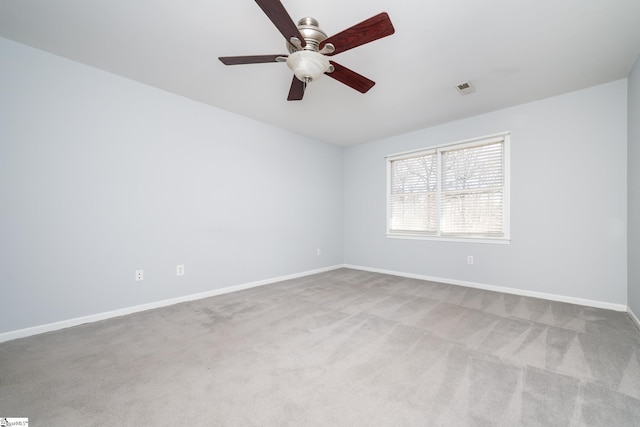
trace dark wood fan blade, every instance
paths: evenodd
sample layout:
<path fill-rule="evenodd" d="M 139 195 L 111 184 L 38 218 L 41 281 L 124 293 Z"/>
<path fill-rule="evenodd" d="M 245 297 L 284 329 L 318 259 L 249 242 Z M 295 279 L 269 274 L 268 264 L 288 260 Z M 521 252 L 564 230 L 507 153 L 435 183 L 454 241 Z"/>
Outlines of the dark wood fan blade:
<path fill-rule="evenodd" d="M 387 13 L 383 12 L 349 28 L 327 39 L 320 43 L 319 48 L 321 49 L 328 43 L 334 44 L 335 51 L 326 55 L 330 56 L 334 55 L 376 40 L 393 34 L 395 30 Z"/>
<path fill-rule="evenodd" d="M 365 93 L 375 85 L 375 82 L 333 61 L 329 61 L 335 68 L 333 72 L 325 74 L 358 91 L 362 93 Z"/>
<path fill-rule="evenodd" d="M 293 36 L 299 39 L 303 47 L 306 45 L 305 41 L 296 25 L 282 4 L 279 0 L 255 0 L 256 2 L 288 42 Z"/>
<path fill-rule="evenodd" d="M 226 65 L 235 65 L 248 64 L 263 63 L 278 62 L 276 58 L 281 57 L 285 58 L 289 55 L 254 55 L 252 56 L 239 56 L 221 57 L 217 58 Z"/>
<path fill-rule="evenodd" d="M 287 100 L 291 101 L 298 100 L 302 100 L 305 91 L 306 85 L 305 83 L 294 76 L 292 82 Z"/>

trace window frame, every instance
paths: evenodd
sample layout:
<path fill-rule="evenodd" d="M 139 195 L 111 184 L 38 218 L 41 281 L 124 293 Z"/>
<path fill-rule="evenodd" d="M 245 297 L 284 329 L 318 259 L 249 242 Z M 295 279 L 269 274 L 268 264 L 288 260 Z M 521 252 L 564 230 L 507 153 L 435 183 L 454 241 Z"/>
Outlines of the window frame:
<path fill-rule="evenodd" d="M 511 240 L 510 231 L 510 137 L 511 133 L 507 131 L 475 138 L 432 146 L 419 149 L 392 154 L 385 156 L 386 164 L 386 238 L 407 239 L 482 243 L 509 244 Z M 458 236 L 441 232 L 441 186 L 442 182 L 441 169 L 441 152 L 453 149 L 463 149 L 488 144 L 497 139 L 503 139 L 502 165 L 503 169 L 503 191 L 502 236 L 496 236 L 465 234 Z M 392 161 L 400 160 L 427 155 L 436 152 L 437 171 L 436 214 L 436 233 L 416 231 L 391 231 L 392 173 Z"/>

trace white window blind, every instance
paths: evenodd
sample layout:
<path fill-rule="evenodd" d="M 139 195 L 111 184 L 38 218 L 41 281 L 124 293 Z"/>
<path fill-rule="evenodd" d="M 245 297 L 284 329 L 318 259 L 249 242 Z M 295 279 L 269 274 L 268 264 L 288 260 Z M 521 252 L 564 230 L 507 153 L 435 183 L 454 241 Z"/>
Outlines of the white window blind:
<path fill-rule="evenodd" d="M 507 166 L 507 151 L 508 135 L 500 135 L 473 141 L 445 146 L 413 153 L 389 157 L 388 234 L 430 237 L 508 239 Z"/>
<path fill-rule="evenodd" d="M 427 153 L 420 156 L 395 161 L 391 163 L 391 197 L 390 204 L 392 224 L 392 230 L 419 231 L 430 233 L 435 233 L 437 229 L 436 217 L 437 167 L 436 155 L 435 151 L 431 153 Z"/>

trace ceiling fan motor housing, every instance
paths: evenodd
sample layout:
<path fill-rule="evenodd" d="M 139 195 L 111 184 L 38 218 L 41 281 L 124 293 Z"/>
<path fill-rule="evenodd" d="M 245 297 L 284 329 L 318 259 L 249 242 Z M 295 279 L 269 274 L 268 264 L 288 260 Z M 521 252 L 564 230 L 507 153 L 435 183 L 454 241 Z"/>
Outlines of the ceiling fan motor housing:
<path fill-rule="evenodd" d="M 310 17 L 306 17 L 299 20 L 297 26 L 307 45 L 303 48 L 296 46 L 290 42 L 287 42 L 287 48 L 290 54 L 302 49 L 318 52 L 319 50 L 319 44 L 329 37 L 319 27 L 319 22 L 315 19 Z"/>

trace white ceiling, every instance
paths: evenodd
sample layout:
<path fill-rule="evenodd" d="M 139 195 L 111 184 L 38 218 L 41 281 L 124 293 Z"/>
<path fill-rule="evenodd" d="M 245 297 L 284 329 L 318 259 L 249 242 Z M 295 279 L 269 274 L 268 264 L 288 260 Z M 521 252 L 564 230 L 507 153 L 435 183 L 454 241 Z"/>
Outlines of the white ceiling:
<path fill-rule="evenodd" d="M 281 0 L 295 21 L 304 16 L 314 16 L 329 36 L 385 10 L 390 15 L 396 34 L 335 56 L 331 59 L 375 81 L 376 85 L 364 95 L 326 76 L 310 84 L 302 102 L 286 102 L 292 75 L 284 63 L 225 66 L 216 59 L 221 56 L 287 53 L 284 39 L 253 0 L 1 0 L 0 5 L 0 36 L 233 112 L 338 145 L 354 145 L 627 77 L 640 51 L 640 0 L 546 0 L 530 1 L 506 0 L 314 0 Z M 453 87 L 463 81 L 471 82 L 477 91 L 463 97 Z"/>

